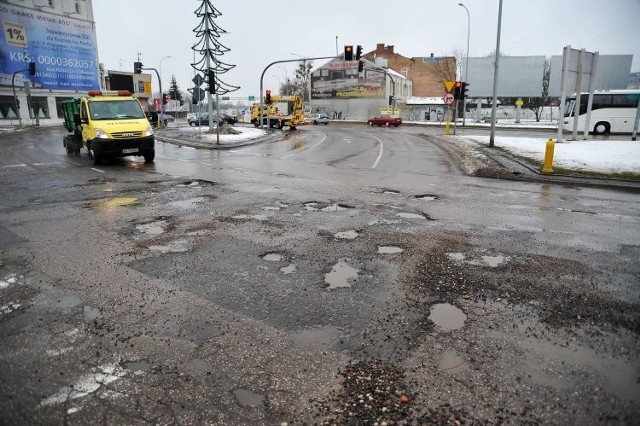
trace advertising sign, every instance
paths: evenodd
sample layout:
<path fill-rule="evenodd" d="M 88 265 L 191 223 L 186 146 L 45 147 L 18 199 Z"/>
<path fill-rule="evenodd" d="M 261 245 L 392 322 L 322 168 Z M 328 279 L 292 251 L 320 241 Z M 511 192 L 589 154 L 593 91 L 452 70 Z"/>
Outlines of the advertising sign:
<path fill-rule="evenodd" d="M 311 77 L 312 83 L 312 99 L 341 99 L 364 98 L 381 98 L 385 96 L 385 77 L 383 73 L 377 72 L 373 72 L 365 70 L 365 77 L 360 79 L 357 69 L 358 65 L 356 61 L 333 60 L 314 72 Z"/>
<path fill-rule="evenodd" d="M 10 87 L 13 73 L 27 69 L 29 62 L 36 62 L 36 75 L 32 76 L 22 72 L 22 78 L 28 78 L 36 87 L 57 90 L 91 90 L 100 88 L 97 56 L 96 35 L 91 22 L 75 19 L 2 3 L 0 7 L 0 20 L 2 27 L 2 36 L 0 36 L 0 85 Z"/>

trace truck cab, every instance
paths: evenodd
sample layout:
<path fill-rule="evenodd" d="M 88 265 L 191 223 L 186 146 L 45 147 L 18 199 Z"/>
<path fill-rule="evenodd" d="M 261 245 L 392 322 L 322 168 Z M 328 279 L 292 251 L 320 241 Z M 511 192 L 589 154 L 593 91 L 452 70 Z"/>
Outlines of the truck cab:
<path fill-rule="evenodd" d="M 75 142 L 88 150 L 95 163 L 99 162 L 102 158 L 128 156 L 132 155 L 143 156 L 146 163 L 153 162 L 155 155 L 155 142 L 152 127 L 139 102 L 127 91 L 91 91 L 88 95 L 79 99 L 79 104 L 73 114 L 74 130 L 77 138 L 82 140 Z M 68 143 L 73 143 L 65 138 L 65 144 L 69 153 Z M 79 152 L 78 146 L 75 152 Z"/>

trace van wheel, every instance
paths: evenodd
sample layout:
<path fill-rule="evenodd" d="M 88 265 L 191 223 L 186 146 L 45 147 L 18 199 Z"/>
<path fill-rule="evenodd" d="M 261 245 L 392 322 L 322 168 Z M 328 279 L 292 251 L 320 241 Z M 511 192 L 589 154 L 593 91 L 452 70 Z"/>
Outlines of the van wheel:
<path fill-rule="evenodd" d="M 102 160 L 102 157 L 98 155 L 92 150 L 90 150 L 89 153 L 94 165 L 98 165 L 101 164 Z"/>
<path fill-rule="evenodd" d="M 154 161 L 155 155 L 155 151 L 147 154 L 145 154 L 143 155 L 145 163 L 151 163 Z"/>
<path fill-rule="evenodd" d="M 610 131 L 610 124 L 606 122 L 598 122 L 594 127 L 594 134 L 608 134 Z"/>

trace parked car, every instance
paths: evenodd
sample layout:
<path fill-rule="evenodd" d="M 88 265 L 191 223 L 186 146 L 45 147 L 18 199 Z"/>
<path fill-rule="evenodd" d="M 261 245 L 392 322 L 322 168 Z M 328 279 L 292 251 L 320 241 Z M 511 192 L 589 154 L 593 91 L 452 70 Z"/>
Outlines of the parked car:
<path fill-rule="evenodd" d="M 209 114 L 205 114 L 198 117 L 196 116 L 189 117 L 188 120 L 189 125 L 192 126 L 209 125 Z M 224 125 L 225 122 L 224 119 L 220 118 L 217 120 L 214 117 L 214 123 L 217 121 L 217 124 L 220 126 Z"/>
<path fill-rule="evenodd" d="M 379 126 L 383 126 L 383 125 L 387 127 L 392 126 L 398 127 L 402 123 L 402 119 L 398 117 L 394 117 L 387 115 L 382 115 L 367 119 L 367 123 L 371 126 L 375 125 Z"/>
<path fill-rule="evenodd" d="M 315 125 L 322 124 L 326 125 L 329 123 L 329 119 L 328 115 L 324 114 L 314 114 L 309 117 L 309 122 Z"/>

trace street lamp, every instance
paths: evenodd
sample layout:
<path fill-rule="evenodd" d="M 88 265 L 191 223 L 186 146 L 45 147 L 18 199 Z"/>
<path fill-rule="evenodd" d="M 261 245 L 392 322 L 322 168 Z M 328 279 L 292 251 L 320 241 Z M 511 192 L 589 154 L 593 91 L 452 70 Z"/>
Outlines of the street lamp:
<path fill-rule="evenodd" d="M 491 117 L 491 129 L 490 134 L 489 147 L 494 147 L 495 133 L 495 128 L 497 100 L 498 71 L 499 69 L 500 45 L 502 11 L 503 0 L 499 0 L 498 19 L 497 34 L 495 60 L 494 70 L 493 89 L 492 110 Z"/>
<path fill-rule="evenodd" d="M 159 65 L 159 69 L 160 79 L 164 78 L 163 77 L 162 70 L 162 61 L 165 59 L 172 58 L 172 56 L 165 56 L 160 59 Z M 159 85 L 161 88 L 162 83 L 160 80 Z M 162 97 L 162 92 L 161 95 Z"/>
<path fill-rule="evenodd" d="M 468 18 L 467 44 L 466 56 L 464 77 L 463 81 L 467 82 L 468 76 L 469 47 L 470 37 L 470 14 L 468 8 L 462 3 L 458 3 L 458 5 L 464 8 L 467 14 Z M 465 125 L 466 115 L 466 95 L 463 98 L 463 126 Z"/>

